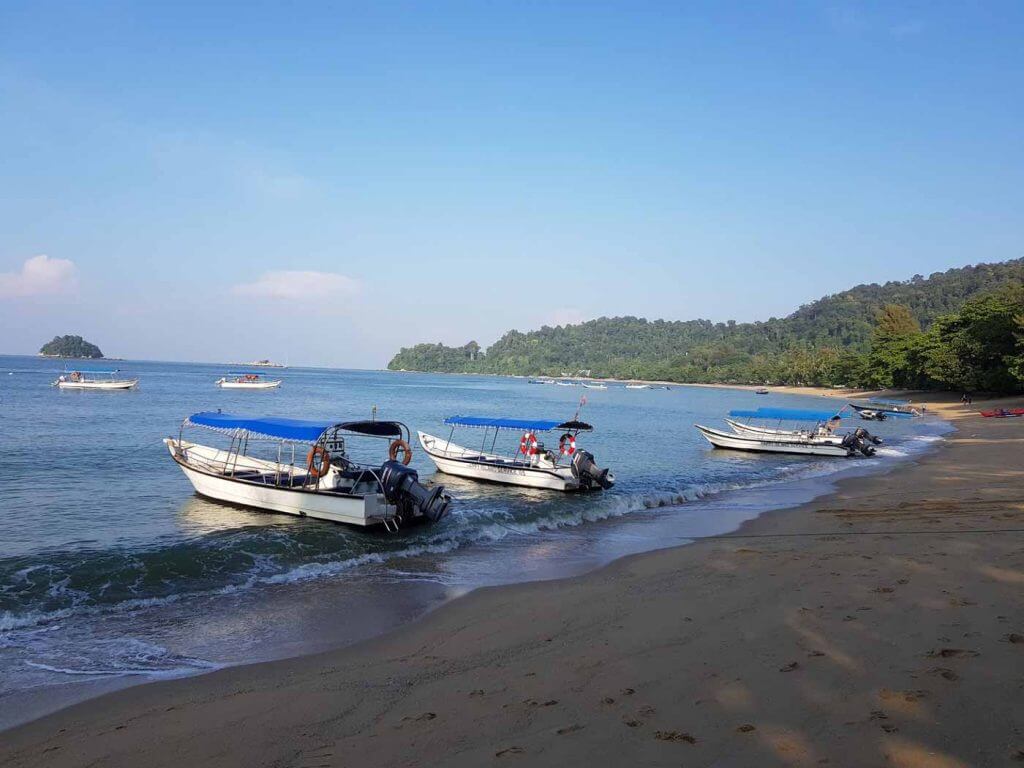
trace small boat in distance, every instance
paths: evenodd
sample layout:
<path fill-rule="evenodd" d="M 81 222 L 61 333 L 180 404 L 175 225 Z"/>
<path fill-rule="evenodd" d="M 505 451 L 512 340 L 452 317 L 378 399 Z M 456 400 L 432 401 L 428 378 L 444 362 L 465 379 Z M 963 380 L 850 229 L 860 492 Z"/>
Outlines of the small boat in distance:
<path fill-rule="evenodd" d="M 259 367 L 283 369 L 287 367 L 285 364 L 276 363 L 271 361 L 268 359 L 262 359 L 245 364 L 251 367 Z"/>
<path fill-rule="evenodd" d="M 215 385 L 222 388 L 239 389 L 273 389 L 281 386 L 282 380 L 265 380 L 259 373 L 230 373 L 227 375 L 233 378 L 223 377 L 216 381 Z"/>
<path fill-rule="evenodd" d="M 766 395 L 770 393 L 769 389 L 765 387 L 761 387 L 755 390 L 755 394 L 762 395 Z"/>
<path fill-rule="evenodd" d="M 601 383 L 587 382 L 582 382 L 581 385 L 585 388 L 589 389 L 604 390 L 608 389 L 607 385 Z"/>
<path fill-rule="evenodd" d="M 578 433 L 592 431 L 593 426 L 577 420 L 564 421 L 460 416 L 451 416 L 443 422 L 452 428 L 447 439 L 419 432 L 419 441 L 440 472 L 471 479 L 532 488 L 562 491 L 576 491 L 612 488 L 615 478 L 609 470 L 597 467 L 592 454 L 576 447 Z M 479 428 L 484 431 L 480 450 L 452 443 L 456 427 Z M 508 431 L 521 433 L 518 449 L 511 456 L 495 453 L 495 444 L 499 434 Z M 553 430 L 561 431 L 557 451 L 546 449 L 536 434 Z"/>
<path fill-rule="evenodd" d="M 362 526 L 380 525 L 392 532 L 415 522 L 438 522 L 446 513 L 451 500 L 442 485 L 429 489 L 419 483 L 418 473 L 407 466 L 412 456 L 408 427 L 397 421 L 315 421 L 273 417 L 248 417 L 215 412 L 200 412 L 183 420 L 177 437 L 164 438 L 165 445 L 198 494 L 218 501 L 264 510 Z M 387 441 L 387 457 L 378 463 L 358 463 L 352 456 L 350 443 L 361 437 Z M 218 435 L 226 447 L 207 446 L 183 439 L 185 428 L 200 427 Z M 303 464 L 296 464 L 296 447 L 310 447 Z"/>
<path fill-rule="evenodd" d="M 129 390 L 138 386 L 139 378 L 130 379 L 118 378 L 119 370 L 107 371 L 76 371 L 62 373 L 51 385 L 63 389 L 88 390 Z"/>
<path fill-rule="evenodd" d="M 637 390 L 649 389 L 651 387 L 647 384 L 640 384 L 635 383 L 631 384 L 626 384 L 624 389 Z"/>

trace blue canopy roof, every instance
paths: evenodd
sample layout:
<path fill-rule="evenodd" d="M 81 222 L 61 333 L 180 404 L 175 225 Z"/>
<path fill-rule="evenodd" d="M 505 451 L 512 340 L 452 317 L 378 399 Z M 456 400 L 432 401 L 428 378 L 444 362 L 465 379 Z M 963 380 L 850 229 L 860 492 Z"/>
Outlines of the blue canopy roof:
<path fill-rule="evenodd" d="M 463 426 L 502 429 L 530 431 L 548 431 L 559 427 L 564 422 L 556 420 L 541 420 L 460 416 L 452 416 L 445 419 L 444 424 L 452 426 Z"/>
<path fill-rule="evenodd" d="M 334 421 L 312 421 L 273 417 L 251 417 L 215 412 L 200 412 L 190 416 L 187 420 L 190 424 L 226 431 L 242 430 L 263 436 L 311 443 L 316 442 L 325 431 L 339 423 Z"/>
<path fill-rule="evenodd" d="M 765 407 L 754 410 L 731 410 L 729 416 L 736 418 L 763 419 L 805 421 L 827 421 L 840 414 L 835 411 L 824 411 L 786 408 L 769 408 Z"/>

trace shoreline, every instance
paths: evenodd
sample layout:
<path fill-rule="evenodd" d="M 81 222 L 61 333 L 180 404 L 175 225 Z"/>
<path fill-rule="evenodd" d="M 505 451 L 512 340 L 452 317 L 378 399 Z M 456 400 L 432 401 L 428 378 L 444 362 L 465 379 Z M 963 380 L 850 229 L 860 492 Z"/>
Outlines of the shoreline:
<path fill-rule="evenodd" d="M 217 718 L 239 708 L 262 723 L 261 727 L 244 729 L 250 739 L 261 742 L 264 733 L 284 739 L 279 721 L 282 714 L 294 730 L 305 722 L 321 741 L 332 742 L 335 759 L 324 764 L 348 764 L 348 759 L 337 759 L 345 752 L 350 756 L 366 754 L 367 748 L 382 754 L 384 763 L 419 764 L 413 755 L 395 751 L 398 743 L 425 741 L 424 763 L 436 761 L 449 753 L 430 751 L 443 742 L 445 750 L 455 749 L 470 765 L 503 757 L 533 753 L 541 762 L 571 761 L 600 745 L 598 755 L 635 741 L 640 732 L 652 743 L 636 744 L 656 765 L 660 759 L 703 759 L 724 754 L 695 746 L 722 741 L 724 747 L 735 741 L 735 728 L 752 724 L 753 730 L 741 732 L 760 736 L 744 736 L 736 743 L 744 748 L 754 744 L 769 748 L 777 759 L 822 751 L 811 749 L 817 738 L 805 733 L 800 739 L 752 722 L 735 725 L 729 733 L 711 736 L 709 723 L 690 723 L 697 709 L 709 703 L 728 709 L 729 700 L 740 710 L 750 709 L 740 701 L 750 699 L 727 686 L 720 693 L 693 702 L 696 695 L 668 702 L 644 703 L 620 692 L 628 688 L 653 702 L 664 696 L 662 676 L 642 661 L 647 657 L 636 648 L 626 657 L 615 658 L 615 667 L 638 667 L 632 676 L 643 681 L 624 682 L 617 696 L 611 683 L 604 684 L 618 704 L 603 704 L 601 697 L 576 702 L 581 689 L 588 690 L 602 667 L 609 663 L 609 648 L 640 641 L 645 650 L 659 657 L 675 646 L 658 643 L 674 632 L 690 630 L 665 607 L 684 602 L 688 613 L 701 614 L 705 619 L 691 618 L 698 626 L 705 625 L 708 614 L 715 614 L 715 605 L 709 604 L 707 593 L 694 596 L 686 578 L 681 584 L 677 574 L 684 572 L 722 602 L 743 601 L 744 593 L 728 581 L 748 577 L 742 581 L 751 590 L 765 588 L 736 567 L 765 560 L 768 551 L 793 546 L 800 554 L 796 562 L 776 568 L 792 577 L 801 573 L 800 562 L 819 548 L 836 548 L 833 540 L 856 543 L 860 547 L 892 546 L 889 541 L 916 542 L 912 531 L 900 532 L 901 521 L 892 512 L 888 516 L 858 510 L 856 502 L 867 499 L 877 506 L 878 488 L 904 496 L 904 501 L 894 509 L 922 507 L 929 519 L 928 526 L 946 522 L 939 511 L 929 512 L 920 483 L 907 485 L 891 472 L 841 479 L 834 493 L 797 508 L 768 512 L 742 525 L 737 533 L 641 554 L 629 555 L 582 577 L 486 588 L 449 603 L 416 622 L 376 639 L 339 650 L 242 667 L 179 680 L 144 684 L 91 700 L 5 732 L 0 758 L 15 764 L 78 764 L 71 754 L 111 756 L 104 764 L 132 764 L 145 752 L 155 758 L 182 748 L 200 762 L 212 759 L 210 749 L 222 736 L 234 744 L 238 740 L 218 727 Z M 984 453 L 982 465 L 996 457 L 1011 463 L 1013 455 L 990 442 L 1021 441 L 1022 429 L 1013 421 L 966 417 L 955 405 L 943 408 L 943 416 L 961 421 L 973 433 L 989 433 L 981 439 L 962 432 L 948 439 L 945 449 L 927 455 L 900 475 L 927 475 L 934 483 L 954 466 L 962 475 L 977 471 L 976 461 L 965 461 L 977 451 Z M 917 754 L 923 747 L 906 744 L 895 721 L 906 714 L 927 708 L 920 703 L 937 694 L 926 668 L 915 677 L 916 688 L 907 693 L 891 686 L 875 690 L 877 710 L 886 718 L 875 717 L 873 709 L 863 713 L 866 721 L 850 728 L 869 727 L 873 736 L 889 743 L 887 756 Z M 756 645 L 737 656 L 734 642 L 710 646 L 705 655 L 726 669 L 711 675 L 701 674 L 691 659 L 677 660 L 686 669 L 684 688 L 706 688 L 717 675 L 766 674 L 765 670 L 749 670 L 752 654 L 755 657 L 773 654 L 771 645 Z M 959 640 L 946 628 L 950 647 L 934 649 L 940 661 L 958 680 L 940 679 L 947 689 L 960 680 L 959 666 L 986 666 L 994 654 L 985 651 L 976 657 L 967 639 Z M 811 667 L 849 668 L 854 653 L 826 648 L 809 650 L 790 671 L 794 678 L 779 678 L 776 669 L 769 669 L 769 678 L 788 681 L 808 677 Z M 623 616 L 634 612 L 633 600 L 622 599 L 639 586 L 660 607 L 657 616 L 647 616 L 639 624 L 644 632 L 622 635 Z M 618 717 L 617 725 L 607 727 L 623 738 L 610 743 L 588 723 L 578 722 L 533 727 L 558 713 L 564 721 L 608 718 L 628 701 L 641 709 Z M 957 741 L 943 740 L 943 748 L 953 752 L 930 763 L 914 763 L 900 757 L 894 764 L 971 765 L 970 755 L 957 755 Z M 988 577 L 995 585 L 1024 583 L 1024 563 L 1013 568 L 995 566 Z M 872 615 L 849 613 L 850 623 L 836 626 L 843 631 L 832 642 L 841 645 L 850 630 L 863 628 Z M 333 715 L 329 722 L 344 725 L 340 731 L 321 723 L 321 716 L 308 711 L 307 691 Z M 904 589 L 887 583 L 859 599 L 893 601 Z M 727 634 L 750 635 L 750 629 L 724 616 L 709 624 Z M 249 764 L 268 764 L 278 748 L 253 752 L 238 742 L 238 753 L 250 756 Z M 1000 650 L 1018 654 L 1004 661 L 1002 674 L 1015 671 L 1006 665 L 1019 665 L 1024 651 L 1014 640 Z M 973 497 L 987 492 L 976 487 L 958 488 L 957 503 L 969 509 Z M 690 710 L 687 717 L 666 719 L 664 727 L 651 734 L 649 726 L 673 709 Z M 779 593 L 780 573 L 760 573 L 761 580 L 774 587 L 769 594 Z M 790 619 L 802 623 L 801 612 L 808 610 L 812 615 L 828 603 L 823 597 L 818 608 L 800 605 Z M 928 534 L 946 547 L 957 528 Z M 862 525 L 858 517 L 883 526 L 879 532 L 848 530 Z M 201 738 L 183 744 L 180 728 L 198 729 Z M 503 703 L 485 716 L 475 710 L 492 698 Z M 796 583 L 798 592 L 832 587 L 828 584 Z M 681 648 L 709 638 L 701 632 L 685 639 Z M 1017 466 L 1005 467 L 997 474 L 1021 478 Z M 813 632 L 815 645 L 830 645 L 822 631 Z M 498 659 L 503 667 L 482 666 L 472 660 Z M 293 736 L 289 751 L 304 746 L 306 737 Z M 756 627 L 758 611 L 748 606 L 745 617 Z M 993 545 L 1013 546 L 1014 541 L 991 542 L 984 534 L 971 534 Z M 919 730 L 926 720 L 912 717 L 907 730 Z M 1012 618 L 1012 608 L 986 618 L 1000 624 L 999 616 Z M 1024 627 L 998 626 L 1008 636 L 1024 631 Z M 957 597 L 963 609 L 984 601 Z M 108 726 L 116 720 L 133 723 L 129 729 Z M 908 581 L 928 570 L 919 562 Z M 525 610 L 531 621 L 516 620 L 517 611 Z M 265 720 L 266 707 L 275 713 L 273 724 Z M 150 753 L 150 742 L 163 744 L 157 754 Z M 982 711 L 991 707 L 982 700 L 972 702 Z M 927 603 L 954 599 L 929 595 Z M 861 563 L 864 551 L 846 556 Z M 611 607 L 615 616 L 595 621 Z M 588 627 L 585 638 L 575 636 L 578 629 Z M 692 732 L 697 744 L 690 744 L 684 736 Z M 964 522 L 958 514 L 950 520 L 956 525 Z M 658 658 L 657 668 L 666 669 L 664 658 Z M 833 572 L 845 577 L 853 576 L 842 569 Z M 423 707 L 433 707 L 416 714 L 420 699 Z M 369 720 L 363 719 L 368 709 L 375 712 Z M 523 668 L 522 674 L 513 674 L 509 668 Z M 388 733 L 386 746 L 377 737 Z M 624 717 L 639 724 L 618 723 Z M 642 574 L 641 584 L 633 583 L 637 574 Z M 595 591 L 607 599 L 593 600 Z M 405 680 L 413 685 L 399 685 L 395 680 Z M 565 715 L 572 702 L 573 717 Z M 100 725 L 104 734 L 92 735 Z M 928 642 L 942 644 L 938 636 Z M 788 534 L 805 534 L 789 540 Z M 589 737 L 572 736 L 589 731 Z M 575 745 L 567 754 L 564 745 Z M 951 645 L 961 641 L 967 648 Z"/>

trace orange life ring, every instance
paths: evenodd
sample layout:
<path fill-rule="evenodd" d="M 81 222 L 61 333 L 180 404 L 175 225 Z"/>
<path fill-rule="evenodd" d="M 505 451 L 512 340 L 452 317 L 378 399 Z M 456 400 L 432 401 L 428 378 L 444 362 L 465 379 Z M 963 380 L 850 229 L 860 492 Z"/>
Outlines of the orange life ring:
<path fill-rule="evenodd" d="M 407 466 L 410 462 L 412 457 L 412 450 L 408 442 L 402 439 L 397 439 L 390 444 L 389 451 L 389 456 L 391 460 L 395 461 L 400 450 L 403 454 L 402 463 Z"/>
<path fill-rule="evenodd" d="M 522 436 L 520 444 L 520 451 L 525 455 L 536 455 L 538 452 L 538 442 L 535 434 L 531 432 L 527 432 Z"/>
<path fill-rule="evenodd" d="M 565 433 L 559 440 L 559 450 L 562 455 L 573 455 L 576 450 L 576 441 L 575 436 L 569 433 Z"/>
<path fill-rule="evenodd" d="M 330 467 L 330 454 L 324 447 L 317 445 L 311 449 L 307 455 L 307 469 L 310 475 L 317 479 L 323 477 L 328 471 Z M 319 457 L 319 467 L 314 462 L 318 455 Z"/>

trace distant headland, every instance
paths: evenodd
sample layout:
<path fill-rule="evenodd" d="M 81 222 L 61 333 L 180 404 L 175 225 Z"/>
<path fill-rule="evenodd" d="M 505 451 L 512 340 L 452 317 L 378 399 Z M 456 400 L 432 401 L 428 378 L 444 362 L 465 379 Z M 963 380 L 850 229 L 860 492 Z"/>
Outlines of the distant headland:
<path fill-rule="evenodd" d="M 105 357 L 99 347 L 85 340 L 81 336 L 73 335 L 65 335 L 63 336 L 55 336 L 53 340 L 43 345 L 39 352 L 39 356 L 50 357 L 96 359 Z"/>

